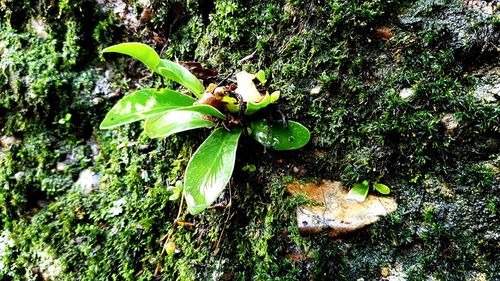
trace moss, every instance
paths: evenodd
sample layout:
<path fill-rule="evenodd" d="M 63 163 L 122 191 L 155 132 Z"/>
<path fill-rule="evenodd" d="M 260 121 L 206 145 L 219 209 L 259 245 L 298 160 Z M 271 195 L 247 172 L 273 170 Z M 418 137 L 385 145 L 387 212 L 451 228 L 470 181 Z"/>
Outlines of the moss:
<path fill-rule="evenodd" d="M 496 29 L 495 18 L 469 11 L 453 1 L 343 1 L 266 3 L 219 0 L 212 5 L 206 1 L 151 1 L 153 18 L 132 31 L 111 9 L 98 10 L 93 1 L 60 1 L 56 3 L 0 1 L 1 28 L 0 135 L 14 136 L 21 141 L 0 152 L 0 200 L 2 224 L 1 242 L 8 246 L 0 250 L 0 278 L 17 280 L 47 276 L 53 279 L 200 280 L 215 278 L 226 280 L 379 279 L 382 267 L 409 280 L 467 278 L 479 271 L 491 279 L 498 278 L 497 200 L 498 172 L 483 161 L 495 158 L 495 149 L 480 149 L 482 140 L 497 137 L 500 114 L 497 104 L 480 103 L 471 95 L 477 81 L 472 71 L 498 59 L 488 42 Z M 314 131 L 311 145 L 297 152 L 263 152 L 255 142 L 242 139 L 233 180 L 219 201 L 224 208 L 214 208 L 197 217 L 182 215 L 180 219 L 195 223 L 194 227 L 171 224 L 178 213 L 178 202 L 169 201 L 166 187 L 181 178 L 193 149 L 202 142 L 203 134 L 184 133 L 166 140 L 151 140 L 141 133 L 140 124 L 132 124 L 113 131 L 96 130 L 101 118 L 118 96 L 139 87 L 161 84 L 130 59 L 108 56 L 106 65 L 99 61 L 98 49 L 127 39 L 150 43 L 166 57 L 201 61 L 225 74 L 242 68 L 251 71 L 263 69 L 272 77 L 270 88 L 280 90 L 285 100 L 280 106 L 290 119 L 298 119 Z M 364 179 L 381 180 L 390 186 L 400 205 L 397 212 L 353 236 L 331 241 L 326 235 L 300 236 L 294 218 L 296 205 L 307 199 L 288 197 L 282 184 L 297 176 L 292 169 L 299 166 L 307 178 L 342 179 L 347 185 Z M 100 186 L 88 194 L 74 183 L 84 168 L 102 174 Z M 169 232 L 179 252 L 171 256 L 162 254 L 161 237 Z M 46 23 L 47 38 L 37 37 L 29 27 L 31 18 Z M 459 124 L 454 132 L 447 132 L 441 117 L 451 112 Z M 379 27 L 389 27 L 393 37 L 387 41 L 376 32 Z M 146 9 L 135 1 L 128 1 L 135 17 Z M 409 99 L 399 95 L 404 88 L 413 90 Z M 255 165 L 255 172 L 241 170 L 247 164 Z M 318 95 L 309 92 L 315 86 L 322 86 Z M 239 63 L 242 58 L 255 52 L 249 60 Z"/>

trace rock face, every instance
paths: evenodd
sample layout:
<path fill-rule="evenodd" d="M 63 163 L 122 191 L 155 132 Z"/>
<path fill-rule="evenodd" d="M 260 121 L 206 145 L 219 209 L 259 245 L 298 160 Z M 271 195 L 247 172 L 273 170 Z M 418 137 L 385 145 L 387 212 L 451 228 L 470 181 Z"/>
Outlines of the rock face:
<path fill-rule="evenodd" d="M 474 95 L 478 100 L 488 103 L 493 103 L 497 102 L 500 95 L 500 66 L 483 69 L 474 74 L 478 79 L 478 84 L 475 90 Z"/>
<path fill-rule="evenodd" d="M 310 206 L 302 205 L 297 208 L 297 221 L 300 232 L 305 234 L 318 233 L 324 231 L 328 231 L 328 235 L 332 237 L 336 237 L 353 232 L 376 222 L 381 217 L 389 214 L 397 209 L 397 204 L 393 198 L 389 197 L 380 197 L 372 195 L 368 195 L 366 199 L 362 204 L 346 199 L 347 191 L 342 188 L 340 182 L 333 182 L 324 180 L 321 184 L 312 183 L 304 184 L 294 182 L 286 186 L 287 189 L 293 196 L 303 192 L 310 199 L 322 205 Z"/>
<path fill-rule="evenodd" d="M 444 114 L 441 120 L 441 122 L 445 128 L 445 134 L 448 135 L 454 135 L 459 125 L 459 124 L 453 113 L 447 113 L 445 114 Z"/>
<path fill-rule="evenodd" d="M 81 0 L 53 1 L 4 0 L 0 2 L 0 113 L 0 231 L 13 234 L 0 241 L 0 280 L 41 280 L 47 276 L 54 280 L 107 280 L 111 276 L 117 279 L 158 280 L 252 279 L 303 280 L 499 280 L 500 174 L 500 131 L 498 50 L 500 34 L 495 16 L 464 7 L 467 1 L 240 1 Z M 160 76 L 151 73 L 139 62 L 122 55 L 106 55 L 103 62 L 100 50 L 113 44 L 133 41 L 149 44 L 165 59 L 202 62 L 221 71 L 220 80 L 232 71 L 264 69 L 270 78 L 269 90 L 282 90 L 283 101 L 279 108 L 287 117 L 304 123 L 313 134 L 310 145 L 294 152 L 262 152 L 261 146 L 242 136 L 233 178 L 219 207 L 232 200 L 227 208 L 213 208 L 198 217 L 184 217 L 197 227 L 174 226 L 180 203 L 169 200 L 168 185 L 181 177 L 192 153 L 209 132 L 187 132 L 165 141 L 146 138 L 139 123 L 111 131 L 98 129 L 106 113 L 124 94 L 146 87 L 160 87 Z M 323 197 L 335 183 L 302 186 L 321 191 L 316 201 L 325 206 L 306 221 L 326 231 L 320 235 L 283 235 L 283 230 L 296 226 L 296 199 L 284 195 L 283 180 L 292 177 L 337 178 L 349 183 L 382 177 L 386 183 L 396 182 L 398 208 L 390 216 L 347 238 L 332 241 L 325 235 L 333 227 L 354 228 L 345 211 L 333 212 L 334 203 L 325 204 Z M 172 230 L 171 240 L 182 252 L 172 257 L 160 253 L 164 250 L 158 240 Z M 69 113 L 73 116 L 63 124 L 58 122 Z M 339 208 L 354 204 L 340 200 Z M 72 185 L 82 171 L 79 186 Z M 448 124 L 453 134 L 444 135 Z M 328 219 L 335 214 L 342 218 Z M 103 179 L 96 180 L 99 171 Z"/>

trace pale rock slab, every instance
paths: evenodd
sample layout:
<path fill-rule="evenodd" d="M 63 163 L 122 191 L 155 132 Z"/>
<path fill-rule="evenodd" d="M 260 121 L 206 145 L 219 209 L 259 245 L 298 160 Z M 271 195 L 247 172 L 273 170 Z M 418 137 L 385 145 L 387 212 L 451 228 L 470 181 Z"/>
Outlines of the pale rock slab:
<path fill-rule="evenodd" d="M 335 182 L 324 180 L 321 184 L 313 183 L 301 184 L 296 182 L 286 185 L 286 189 L 294 196 L 300 193 L 306 194 L 309 199 L 319 203 L 318 205 L 312 206 L 301 205 L 297 209 L 297 220 L 299 231 L 304 234 L 312 234 L 327 231 L 329 236 L 335 237 L 354 232 L 378 221 L 380 217 L 386 216 L 397 209 L 397 204 L 393 197 L 381 197 L 372 195 L 368 195 L 365 201 L 361 203 L 354 202 L 346 198 L 348 191 L 343 189 L 340 182 Z"/>

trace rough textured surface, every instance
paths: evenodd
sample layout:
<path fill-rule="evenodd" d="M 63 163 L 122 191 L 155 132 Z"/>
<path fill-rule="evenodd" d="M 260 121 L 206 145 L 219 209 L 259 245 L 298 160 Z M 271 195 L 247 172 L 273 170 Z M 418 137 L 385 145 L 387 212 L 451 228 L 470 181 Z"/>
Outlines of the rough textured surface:
<path fill-rule="evenodd" d="M 489 70 L 498 68 L 499 16 L 467 8 L 462 0 L 249 1 L 227 0 L 206 1 L 0 0 L 0 137 L 4 137 L 0 154 L 0 280 L 50 279 L 55 280 L 208 280 L 340 280 L 392 278 L 450 280 L 499 279 L 500 108 L 497 99 L 486 102 L 476 96 L 476 89 L 491 91 Z M 260 145 L 242 136 L 232 183 L 217 203 L 227 208 L 214 208 L 197 217 L 182 215 L 181 220 L 192 223 L 173 226 L 180 204 L 168 200 L 167 187 L 181 178 L 190 156 L 209 131 L 179 134 L 162 141 L 151 140 L 141 133 L 141 124 L 132 124 L 109 132 L 96 129 L 108 109 L 125 93 L 144 87 L 159 87 L 163 82 L 135 61 L 115 54 L 101 60 L 99 49 L 124 41 L 138 41 L 149 44 L 168 59 L 196 60 L 219 71 L 221 77 L 242 69 L 252 73 L 262 68 L 269 75 L 271 90 L 282 90 L 282 109 L 289 118 L 305 124 L 313 132 L 311 144 L 296 152 L 263 152 Z M 331 240 L 327 235 L 301 236 L 296 225 L 295 209 L 308 199 L 288 196 L 283 185 L 294 180 L 340 179 L 345 187 L 364 180 L 383 182 L 390 186 L 399 205 L 396 211 L 378 223 L 342 240 Z M 75 183 L 83 170 L 102 175 L 98 188 L 86 193 Z M 179 252 L 171 256 L 162 254 L 162 237 L 169 233 Z M 441 118 L 449 112 L 458 122 L 453 134 L 447 134 Z M 401 98 L 402 89 L 412 89 L 411 97 Z M 242 168 L 254 164 L 256 172 Z M 178 87 L 165 80 L 165 86 Z M 249 60 L 238 62 L 252 53 Z"/>
<path fill-rule="evenodd" d="M 286 185 L 287 191 L 294 195 L 302 194 L 312 201 L 312 205 L 301 205 L 297 207 L 297 223 L 299 232 L 306 234 L 315 234 L 325 231 L 333 238 L 346 235 L 351 234 L 377 221 L 382 217 L 394 212 L 397 208 L 397 204 L 393 198 L 368 195 L 363 203 L 358 203 L 347 199 L 347 191 L 341 186 L 340 182 L 323 181 L 321 184 L 310 183 L 302 184 L 295 182 Z"/>

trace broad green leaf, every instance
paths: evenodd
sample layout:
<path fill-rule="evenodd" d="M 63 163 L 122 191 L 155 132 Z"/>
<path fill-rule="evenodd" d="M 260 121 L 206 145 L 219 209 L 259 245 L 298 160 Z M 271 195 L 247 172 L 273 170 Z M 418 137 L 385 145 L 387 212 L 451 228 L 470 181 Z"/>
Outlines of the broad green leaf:
<path fill-rule="evenodd" d="M 390 193 L 390 188 L 386 185 L 378 183 L 374 183 L 373 185 L 374 189 L 378 191 L 380 193 L 384 195 L 386 195 Z"/>
<path fill-rule="evenodd" d="M 159 55 L 149 46 L 141 43 L 124 43 L 116 45 L 104 49 L 103 53 L 115 52 L 128 55 L 140 61 L 153 71 L 180 84 L 195 94 L 199 99 L 205 90 L 201 82 L 187 69 L 175 62 L 163 59 L 160 59 Z"/>
<path fill-rule="evenodd" d="M 124 43 L 112 46 L 106 48 L 101 52 L 105 53 L 114 52 L 128 55 L 142 62 L 151 69 L 156 72 L 156 67 L 160 61 L 160 57 L 152 48 L 147 45 L 140 43 L 132 42 L 130 43 Z"/>
<path fill-rule="evenodd" d="M 287 121 L 288 129 L 284 128 L 281 122 L 274 122 L 269 134 L 269 139 L 268 136 L 268 123 L 264 120 L 253 121 L 250 125 L 251 134 L 258 142 L 271 149 L 276 150 L 292 150 L 301 148 L 309 142 L 310 138 L 310 133 L 308 129 L 298 122 L 292 121 Z"/>
<path fill-rule="evenodd" d="M 369 187 L 369 182 L 366 180 L 362 182 L 354 184 L 350 191 L 349 191 L 347 195 L 347 199 L 357 201 L 355 202 L 360 202 L 360 203 L 364 201 L 368 193 Z"/>
<path fill-rule="evenodd" d="M 100 129 L 106 129 L 140 120 L 159 114 L 163 112 L 181 107 L 190 106 L 195 102 L 195 99 L 186 95 L 167 89 L 160 90 L 152 89 L 143 89 L 127 95 L 120 100 L 114 106 L 107 114 L 105 118 L 100 125 Z"/>
<path fill-rule="evenodd" d="M 201 145 L 193 155 L 186 169 L 184 185 L 184 189 L 188 210 L 193 215 L 197 215 L 210 206 L 220 195 L 229 181 L 234 168 L 236 152 L 239 138 L 242 132 L 241 128 L 235 128 L 231 131 L 228 131 L 224 128 L 219 128 L 214 131 Z"/>
<path fill-rule="evenodd" d="M 147 135 L 151 138 L 158 138 L 167 137 L 173 134 L 184 131 L 200 128 L 208 128 L 216 126 L 214 122 L 207 120 L 206 115 L 195 111 L 177 110 L 171 110 L 148 119 L 146 121 L 144 125 L 144 129 Z"/>
<path fill-rule="evenodd" d="M 158 65 L 158 73 L 168 79 L 170 79 L 178 83 L 186 88 L 196 95 L 200 99 L 205 89 L 201 82 L 187 69 L 175 62 L 167 60 L 161 59 Z"/>
<path fill-rule="evenodd" d="M 214 117 L 225 120 L 226 116 L 217 109 L 214 107 L 209 105 L 203 104 L 196 104 L 191 106 L 179 108 L 179 110 L 188 111 L 192 111 L 202 113 L 202 114 Z"/>

